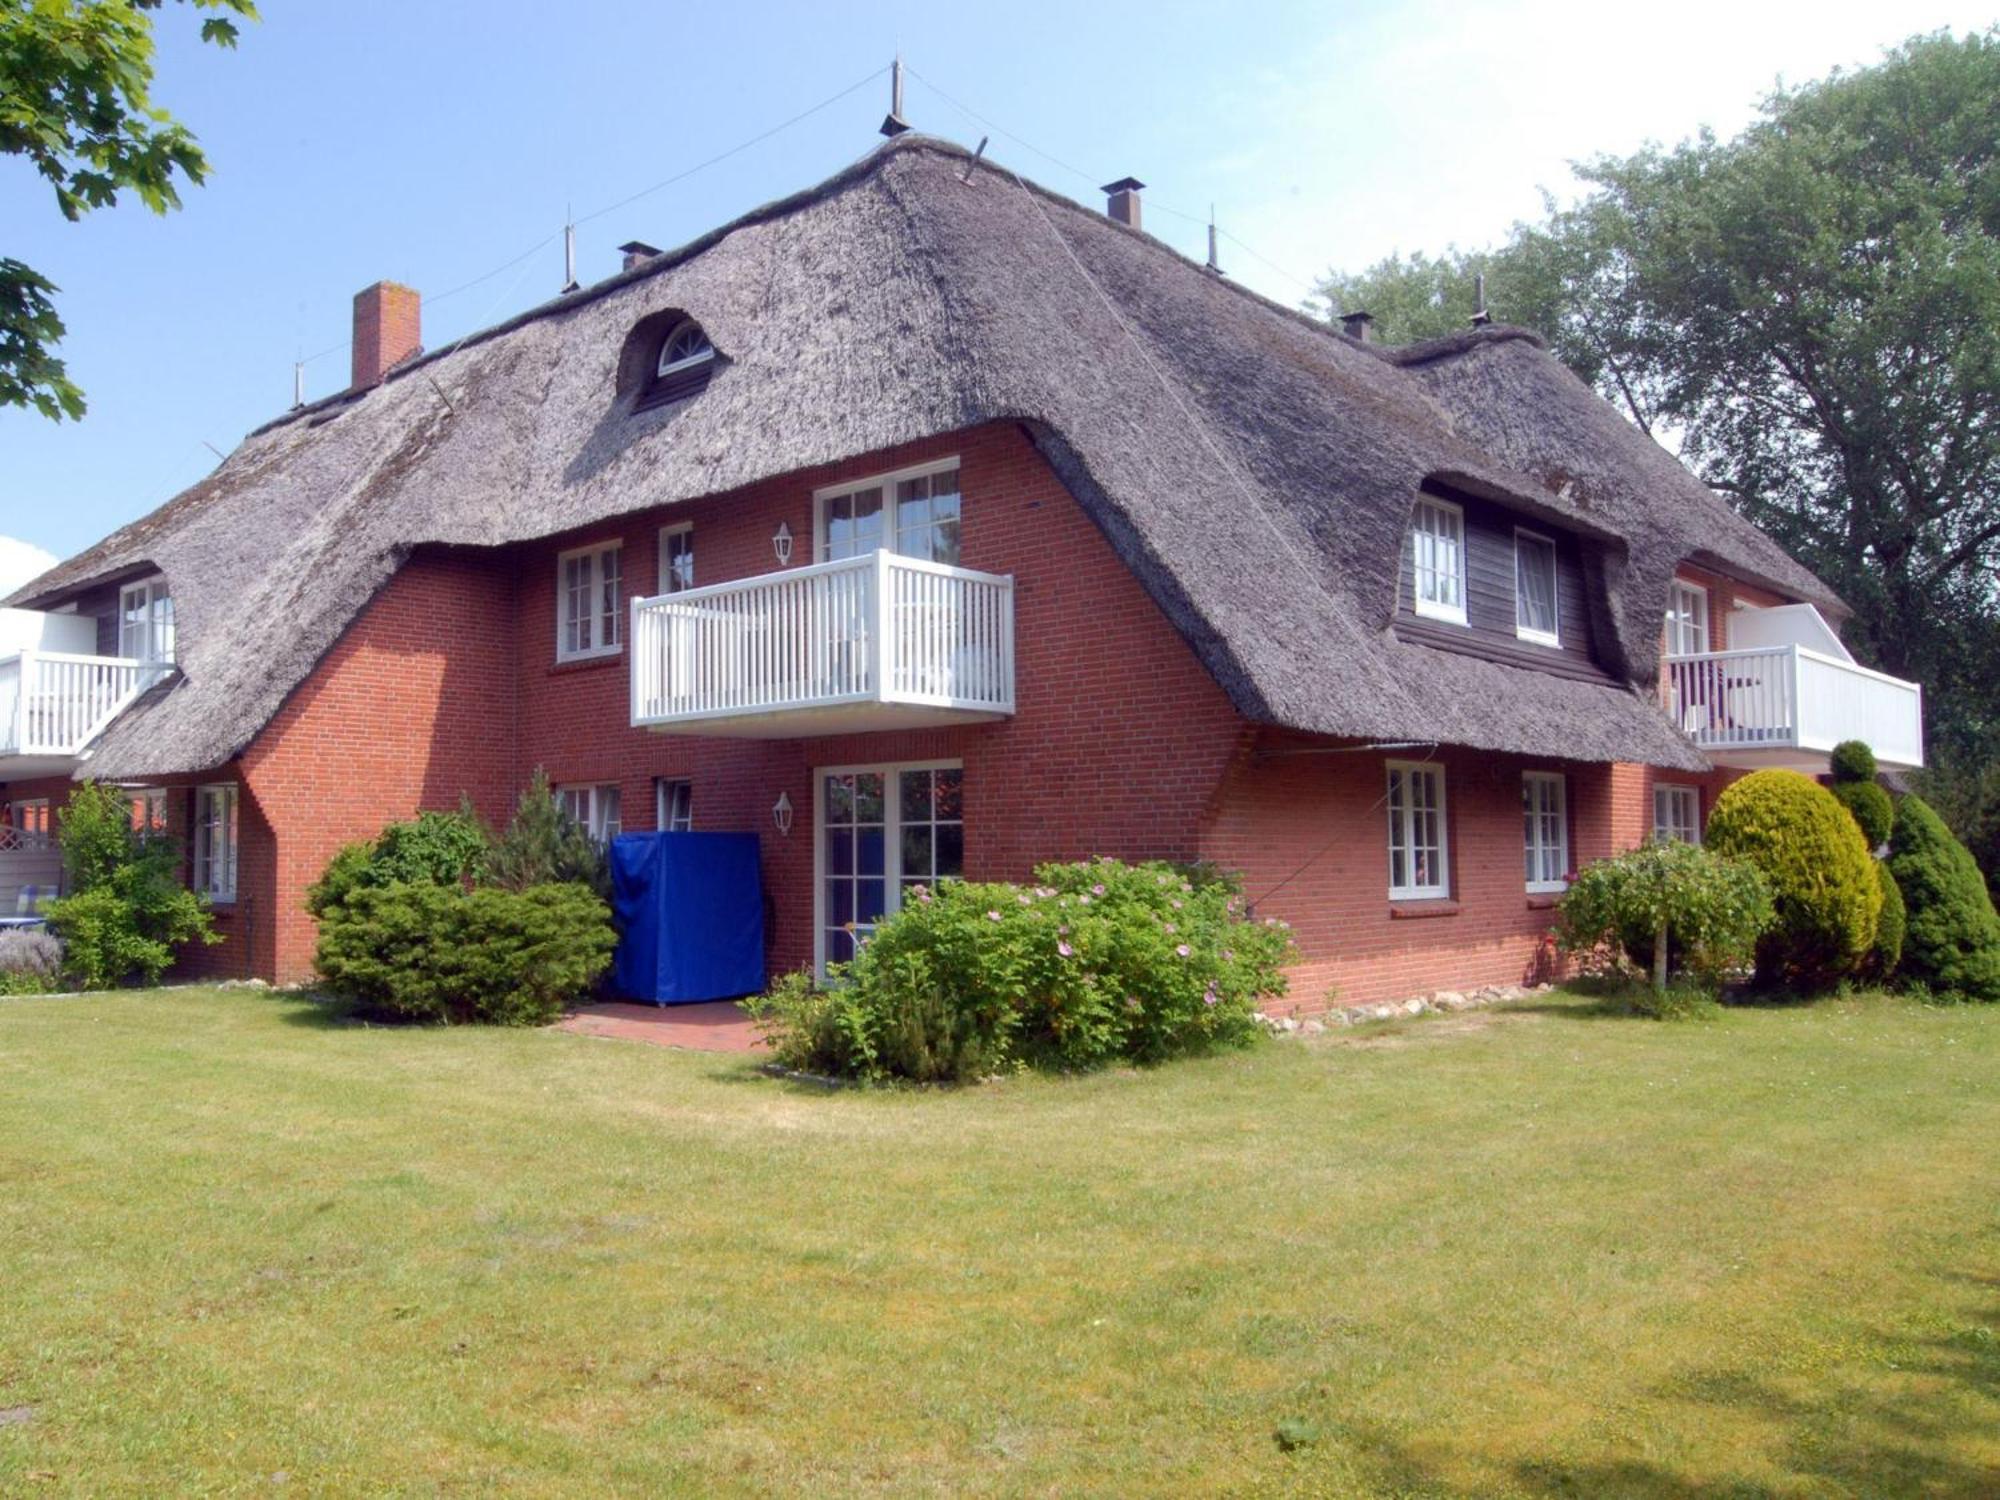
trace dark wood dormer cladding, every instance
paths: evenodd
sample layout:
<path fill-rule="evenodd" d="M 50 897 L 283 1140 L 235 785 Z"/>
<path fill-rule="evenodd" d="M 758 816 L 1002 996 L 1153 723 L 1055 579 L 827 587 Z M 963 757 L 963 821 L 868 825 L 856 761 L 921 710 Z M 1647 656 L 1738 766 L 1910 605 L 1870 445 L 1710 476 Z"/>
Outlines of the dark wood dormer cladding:
<path fill-rule="evenodd" d="M 1426 485 L 1423 492 L 1462 509 L 1466 561 L 1465 625 L 1418 615 L 1414 607 L 1413 539 L 1406 530 L 1401 551 L 1395 631 L 1398 639 L 1595 683 L 1615 680 L 1599 663 L 1593 644 L 1592 618 L 1579 539 L 1487 501 L 1452 490 Z M 1520 638 L 1517 616 L 1516 529 L 1555 544 L 1558 645 Z"/>

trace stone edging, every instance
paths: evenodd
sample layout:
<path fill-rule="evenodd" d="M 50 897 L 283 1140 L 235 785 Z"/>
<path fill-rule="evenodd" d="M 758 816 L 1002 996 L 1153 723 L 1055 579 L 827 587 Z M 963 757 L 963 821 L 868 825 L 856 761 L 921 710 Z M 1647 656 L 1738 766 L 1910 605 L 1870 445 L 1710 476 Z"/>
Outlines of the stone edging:
<path fill-rule="evenodd" d="M 1395 1002 L 1350 1006 L 1334 1006 L 1324 1013 L 1303 1018 L 1259 1013 L 1258 1020 L 1274 1035 L 1316 1035 L 1332 1029 L 1436 1013 L 1453 1013 L 1546 994 L 1555 987 L 1549 984 L 1529 985 L 1490 985 L 1467 991 L 1441 990 Z"/>

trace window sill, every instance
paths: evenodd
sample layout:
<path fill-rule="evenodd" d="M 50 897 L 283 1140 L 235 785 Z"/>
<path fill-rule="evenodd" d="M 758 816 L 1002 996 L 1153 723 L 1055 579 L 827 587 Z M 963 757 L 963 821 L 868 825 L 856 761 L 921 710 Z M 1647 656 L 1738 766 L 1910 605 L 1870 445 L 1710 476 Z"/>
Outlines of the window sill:
<path fill-rule="evenodd" d="M 1517 627 L 1516 638 L 1523 643 L 1538 645 L 1555 649 L 1561 649 L 1561 641 L 1558 635 L 1535 631 Z"/>
<path fill-rule="evenodd" d="M 1443 624 L 1469 628 L 1469 617 L 1464 611 L 1452 611 L 1417 601 L 1413 606 L 1413 612 L 1417 618 Z"/>
<path fill-rule="evenodd" d="M 612 650 L 581 655 L 557 658 L 548 669 L 550 675 L 554 675 L 605 667 L 616 664 L 623 659 L 623 647 Z"/>
<path fill-rule="evenodd" d="M 1462 910 L 1460 902 L 1447 898 L 1391 898 L 1390 914 L 1391 920 L 1414 920 L 1457 916 Z"/>
<path fill-rule="evenodd" d="M 1547 892 L 1531 891 L 1526 894 L 1526 908 L 1532 910 L 1544 910 L 1553 909 L 1558 906 L 1563 895 L 1563 891 L 1551 891 Z"/>

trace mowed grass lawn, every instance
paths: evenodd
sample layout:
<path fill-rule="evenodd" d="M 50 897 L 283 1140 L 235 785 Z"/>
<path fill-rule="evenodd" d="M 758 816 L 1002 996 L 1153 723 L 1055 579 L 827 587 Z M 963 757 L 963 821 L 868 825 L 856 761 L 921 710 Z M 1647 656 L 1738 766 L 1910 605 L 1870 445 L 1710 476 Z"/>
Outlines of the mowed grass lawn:
<path fill-rule="evenodd" d="M 191 990 L 0 1003 L 0 1493 L 841 1494 L 1974 1495 L 2000 1489 L 2000 1011 L 1928 1009 L 1876 998 L 1670 1025 L 1596 1015 L 1584 1000 L 1376 1029 L 1140 1073 L 1016 1081 L 957 1092 L 826 1094 L 763 1077 L 748 1060 L 541 1032 L 359 1029 L 296 997 Z"/>

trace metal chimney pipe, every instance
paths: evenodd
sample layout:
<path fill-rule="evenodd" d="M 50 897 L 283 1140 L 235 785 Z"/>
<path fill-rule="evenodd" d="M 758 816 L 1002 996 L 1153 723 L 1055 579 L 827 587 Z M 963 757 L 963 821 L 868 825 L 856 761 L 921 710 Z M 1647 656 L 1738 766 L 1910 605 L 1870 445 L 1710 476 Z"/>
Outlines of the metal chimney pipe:
<path fill-rule="evenodd" d="M 879 129 L 882 135 L 891 139 L 911 129 L 903 115 L 903 67 L 899 53 L 892 62 L 892 88 L 891 109 Z"/>
<path fill-rule="evenodd" d="M 565 281 L 562 289 L 566 294 L 580 289 L 576 274 L 576 249 L 574 224 L 566 224 L 564 228 L 565 270 Z"/>

